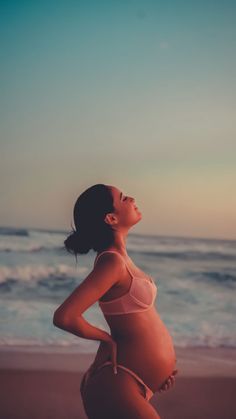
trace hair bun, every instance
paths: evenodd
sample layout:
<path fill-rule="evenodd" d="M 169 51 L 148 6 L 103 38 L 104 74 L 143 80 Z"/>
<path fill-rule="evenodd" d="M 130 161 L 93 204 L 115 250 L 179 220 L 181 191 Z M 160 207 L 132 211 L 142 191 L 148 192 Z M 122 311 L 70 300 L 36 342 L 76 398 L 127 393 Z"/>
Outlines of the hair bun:
<path fill-rule="evenodd" d="M 84 229 L 76 229 L 71 232 L 64 242 L 65 247 L 68 252 L 73 254 L 82 253 L 88 253 L 88 252 L 91 248 L 91 241 L 89 236 Z"/>

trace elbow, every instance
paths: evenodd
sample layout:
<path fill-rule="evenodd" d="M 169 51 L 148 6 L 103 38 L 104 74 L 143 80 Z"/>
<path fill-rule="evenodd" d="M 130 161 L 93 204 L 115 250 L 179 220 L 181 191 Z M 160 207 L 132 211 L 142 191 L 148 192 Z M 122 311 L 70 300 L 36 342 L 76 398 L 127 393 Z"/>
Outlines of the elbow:
<path fill-rule="evenodd" d="M 61 329 L 71 331 L 69 330 L 73 330 L 75 327 L 77 330 L 78 326 L 78 318 L 74 316 L 72 318 L 71 314 L 69 317 L 69 314 L 57 309 L 54 313 L 53 318 L 53 325 Z"/>
<path fill-rule="evenodd" d="M 62 324 L 62 315 L 61 317 L 57 311 L 55 311 L 53 317 L 53 324 L 56 328 L 57 327 L 61 328 Z"/>
<path fill-rule="evenodd" d="M 67 316 L 63 313 L 58 310 L 57 309 L 54 313 L 53 318 L 53 325 L 61 329 L 65 329 L 69 327 L 69 322 Z"/>

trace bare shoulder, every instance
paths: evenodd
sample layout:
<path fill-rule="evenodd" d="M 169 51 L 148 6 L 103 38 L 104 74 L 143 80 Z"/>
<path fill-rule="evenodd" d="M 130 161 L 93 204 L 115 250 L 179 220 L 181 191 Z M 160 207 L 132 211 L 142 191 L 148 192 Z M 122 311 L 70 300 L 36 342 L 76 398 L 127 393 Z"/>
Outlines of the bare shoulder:
<path fill-rule="evenodd" d="M 109 269 L 111 268 L 120 272 L 121 274 L 125 269 L 125 263 L 123 258 L 122 255 L 117 252 L 109 251 L 107 251 L 100 255 L 96 261 L 94 268 L 101 268 L 103 269 L 107 267 Z"/>

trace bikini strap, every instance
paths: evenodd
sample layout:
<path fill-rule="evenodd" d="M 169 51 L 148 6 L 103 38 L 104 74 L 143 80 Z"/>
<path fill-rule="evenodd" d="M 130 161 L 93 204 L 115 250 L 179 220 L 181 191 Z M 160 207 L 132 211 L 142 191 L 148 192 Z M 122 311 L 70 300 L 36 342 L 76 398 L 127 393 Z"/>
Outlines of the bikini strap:
<path fill-rule="evenodd" d="M 132 273 L 127 265 L 127 264 L 124 258 L 119 252 L 115 251 L 111 251 L 107 250 L 109 251 L 104 251 L 99 254 L 95 259 L 94 266 L 96 265 L 98 259 L 102 254 L 107 253 L 115 253 L 119 255 L 121 257 L 122 257 L 123 260 L 125 264 L 127 269 L 133 279 L 133 275 L 134 276 Z"/>

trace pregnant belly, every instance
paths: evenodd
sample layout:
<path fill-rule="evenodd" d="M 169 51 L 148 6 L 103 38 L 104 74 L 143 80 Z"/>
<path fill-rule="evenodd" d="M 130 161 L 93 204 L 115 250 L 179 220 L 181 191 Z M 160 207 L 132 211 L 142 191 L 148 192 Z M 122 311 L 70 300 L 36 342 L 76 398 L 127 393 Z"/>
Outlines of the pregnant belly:
<path fill-rule="evenodd" d="M 117 343 L 117 362 L 131 369 L 142 378 L 146 385 L 150 387 L 153 392 L 157 391 L 166 379 L 173 371 L 176 367 L 176 357 L 172 338 L 166 327 L 159 317 L 154 326 L 150 329 L 145 331 L 140 337 L 129 342 L 119 341 Z"/>

